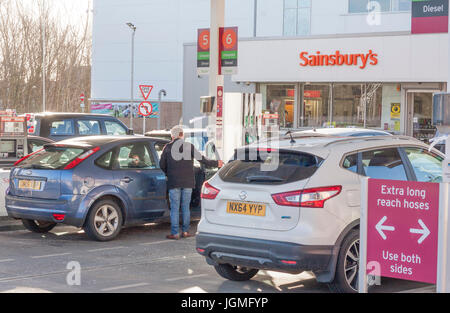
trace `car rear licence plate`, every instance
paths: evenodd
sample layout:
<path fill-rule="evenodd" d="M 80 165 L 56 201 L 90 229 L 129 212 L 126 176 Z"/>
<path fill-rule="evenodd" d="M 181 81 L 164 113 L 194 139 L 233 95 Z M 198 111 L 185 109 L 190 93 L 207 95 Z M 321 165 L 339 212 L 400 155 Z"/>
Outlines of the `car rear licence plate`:
<path fill-rule="evenodd" d="M 232 214 L 237 214 L 255 216 L 265 216 L 266 214 L 266 205 L 257 203 L 239 202 L 235 202 L 229 201 L 231 202 L 227 202 L 227 213 Z"/>
<path fill-rule="evenodd" d="M 23 189 L 40 190 L 41 188 L 41 183 L 40 181 L 30 180 L 19 180 L 19 189 Z"/>

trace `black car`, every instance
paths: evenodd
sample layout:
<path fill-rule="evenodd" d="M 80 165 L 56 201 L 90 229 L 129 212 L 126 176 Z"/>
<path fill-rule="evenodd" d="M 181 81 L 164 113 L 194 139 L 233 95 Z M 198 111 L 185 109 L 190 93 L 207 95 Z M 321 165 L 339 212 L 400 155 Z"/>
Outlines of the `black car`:
<path fill-rule="evenodd" d="M 132 135 L 133 131 L 129 129 L 126 125 L 116 118 L 106 115 L 87 114 L 75 113 L 40 113 L 38 114 L 33 114 L 32 122 L 33 132 L 29 132 L 30 135 L 38 136 L 48 138 L 55 141 L 59 141 L 75 137 L 84 136 L 107 135 Z"/>

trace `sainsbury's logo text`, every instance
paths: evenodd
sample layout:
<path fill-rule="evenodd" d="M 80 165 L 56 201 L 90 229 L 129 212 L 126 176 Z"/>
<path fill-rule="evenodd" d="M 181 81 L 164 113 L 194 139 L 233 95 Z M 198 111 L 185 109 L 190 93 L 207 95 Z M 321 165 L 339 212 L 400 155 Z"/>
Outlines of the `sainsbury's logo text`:
<path fill-rule="evenodd" d="M 333 54 L 321 54 L 320 50 L 314 54 L 310 54 L 307 52 L 301 52 L 300 55 L 301 63 L 300 61 L 300 66 L 304 67 L 311 66 L 357 66 L 361 69 L 365 69 L 369 65 L 374 66 L 378 64 L 378 54 L 376 54 L 371 50 L 366 54 L 343 54 L 338 50 Z"/>

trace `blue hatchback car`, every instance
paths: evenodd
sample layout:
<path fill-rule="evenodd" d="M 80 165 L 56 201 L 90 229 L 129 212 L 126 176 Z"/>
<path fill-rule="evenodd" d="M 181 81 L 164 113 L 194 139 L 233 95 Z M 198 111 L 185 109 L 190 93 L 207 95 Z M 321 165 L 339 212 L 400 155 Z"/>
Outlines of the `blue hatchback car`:
<path fill-rule="evenodd" d="M 84 228 L 89 237 L 103 242 L 114 239 L 124 225 L 137 224 L 164 218 L 169 215 L 165 174 L 159 167 L 159 153 L 167 141 L 162 139 L 130 136 L 116 137 L 100 136 L 98 137 L 80 137 L 46 145 L 44 149 L 38 151 L 18 161 L 11 172 L 9 189 L 6 194 L 6 209 L 10 217 L 22 220 L 25 227 L 34 232 L 45 233 L 60 223 Z"/>

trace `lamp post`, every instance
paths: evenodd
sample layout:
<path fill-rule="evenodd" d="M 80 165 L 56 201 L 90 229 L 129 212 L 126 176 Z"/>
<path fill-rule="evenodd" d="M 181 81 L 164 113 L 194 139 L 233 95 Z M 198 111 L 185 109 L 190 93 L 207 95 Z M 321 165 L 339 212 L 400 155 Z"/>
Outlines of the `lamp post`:
<path fill-rule="evenodd" d="M 135 33 L 137 28 L 134 24 L 130 23 L 126 23 L 126 24 L 132 31 L 131 52 L 131 96 L 130 115 L 130 129 L 133 129 L 133 123 L 134 103 L 134 49 Z"/>
<path fill-rule="evenodd" d="M 162 109 L 162 105 L 161 100 L 162 102 L 162 96 L 166 97 L 167 96 L 167 92 L 163 89 L 161 89 L 158 94 L 158 98 L 159 114 L 157 122 L 157 127 L 158 131 L 160 129 L 161 121 Z"/>
<path fill-rule="evenodd" d="M 42 3 L 41 21 L 42 33 L 42 109 L 44 113 L 46 110 L 46 36 L 45 31 L 46 33 L 45 22 L 46 22 L 44 17 L 45 11 L 45 0 L 43 0 Z"/>

